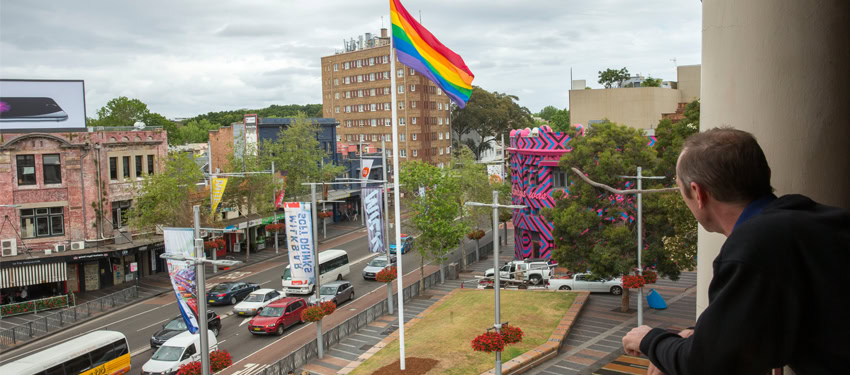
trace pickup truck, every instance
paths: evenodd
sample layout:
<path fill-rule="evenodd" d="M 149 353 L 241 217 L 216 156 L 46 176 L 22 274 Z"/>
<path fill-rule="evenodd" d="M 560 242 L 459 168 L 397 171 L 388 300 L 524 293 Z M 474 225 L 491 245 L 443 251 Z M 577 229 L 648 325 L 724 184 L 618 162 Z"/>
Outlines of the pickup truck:
<path fill-rule="evenodd" d="M 623 293 L 622 278 L 603 279 L 589 273 L 578 273 L 567 279 L 550 279 L 548 285 L 548 289 L 553 290 L 583 290 L 593 292 L 601 292 L 610 293 L 614 295 L 620 295 Z"/>
<path fill-rule="evenodd" d="M 500 268 L 500 278 L 522 280 L 527 281 L 532 285 L 540 285 L 551 278 L 553 265 L 544 260 L 516 260 L 508 262 Z M 493 267 L 485 271 L 485 277 L 493 277 L 494 273 Z"/>

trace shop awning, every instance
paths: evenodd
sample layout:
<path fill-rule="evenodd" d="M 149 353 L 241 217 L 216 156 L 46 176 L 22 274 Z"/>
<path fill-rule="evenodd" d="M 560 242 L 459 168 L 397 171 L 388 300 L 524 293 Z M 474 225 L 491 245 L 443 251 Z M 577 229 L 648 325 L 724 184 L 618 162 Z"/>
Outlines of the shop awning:
<path fill-rule="evenodd" d="M 53 282 L 67 281 L 67 266 L 65 262 L 58 262 L 56 263 L 51 263 L 24 265 L 8 268 L 0 269 L 0 288 L 20 287 L 25 286 Z"/>

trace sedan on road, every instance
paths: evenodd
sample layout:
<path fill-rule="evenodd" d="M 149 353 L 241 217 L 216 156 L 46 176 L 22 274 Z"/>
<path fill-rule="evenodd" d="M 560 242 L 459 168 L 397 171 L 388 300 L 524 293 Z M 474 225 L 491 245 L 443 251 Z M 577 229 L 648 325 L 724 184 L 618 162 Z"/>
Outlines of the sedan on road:
<path fill-rule="evenodd" d="M 151 348 L 155 349 L 159 347 L 169 339 L 183 332 L 188 331 L 186 324 L 182 316 L 177 316 L 162 326 L 162 328 L 153 335 L 150 340 L 150 344 Z M 221 329 L 221 318 L 213 311 L 207 311 L 208 321 L 208 329 L 213 332 L 213 334 L 217 336 Z"/>
<path fill-rule="evenodd" d="M 402 245 L 401 249 L 401 253 L 404 254 L 410 251 L 413 247 L 414 237 L 402 233 L 401 236 Z M 396 249 L 396 244 L 390 244 L 390 248 L 389 250 L 390 254 L 396 254 L 397 250 Z"/>
<path fill-rule="evenodd" d="M 390 262 L 388 262 L 386 256 L 380 256 L 371 260 L 365 267 L 362 272 L 363 278 L 369 280 L 367 279 L 375 280 L 378 273 L 383 270 L 391 267 L 396 266 L 396 257 L 392 256 L 390 258 Z"/>
<path fill-rule="evenodd" d="M 306 307 L 306 303 L 303 298 L 293 297 L 286 297 L 272 303 L 267 306 L 256 316 L 249 320 L 248 329 L 251 334 L 275 334 L 279 336 L 283 334 L 284 330 L 288 327 L 301 322 L 301 313 Z"/>
<path fill-rule="evenodd" d="M 320 300 L 322 302 L 333 301 L 338 306 L 342 303 L 354 299 L 354 289 L 350 282 L 346 281 L 334 281 L 321 286 L 319 294 Z M 312 305 L 316 303 L 316 295 L 309 297 L 309 304 Z"/>
<path fill-rule="evenodd" d="M 550 279 L 547 288 L 553 290 L 581 290 L 593 292 L 601 292 L 610 293 L 616 295 L 620 295 L 623 293 L 622 278 L 618 277 L 609 279 L 604 279 L 589 273 L 579 273 L 568 279 Z"/>
<path fill-rule="evenodd" d="M 206 297 L 209 304 L 213 305 L 224 304 L 228 304 L 235 305 L 237 302 L 242 300 L 252 292 L 261 288 L 259 284 L 250 282 L 225 282 L 216 285 L 206 293 Z"/>
<path fill-rule="evenodd" d="M 265 307 L 271 303 L 284 297 L 281 293 L 275 290 L 266 288 L 267 289 L 258 289 L 250 294 L 241 302 L 234 306 L 233 312 L 238 315 L 255 315 Z"/>

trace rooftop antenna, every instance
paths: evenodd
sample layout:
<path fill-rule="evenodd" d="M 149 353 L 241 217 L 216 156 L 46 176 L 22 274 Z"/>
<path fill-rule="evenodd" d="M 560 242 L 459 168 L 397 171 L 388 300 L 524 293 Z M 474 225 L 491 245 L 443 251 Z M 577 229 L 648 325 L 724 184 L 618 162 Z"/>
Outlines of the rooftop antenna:
<path fill-rule="evenodd" d="M 421 10 L 419 10 L 419 23 L 422 24 L 422 21 Z"/>
<path fill-rule="evenodd" d="M 384 20 L 382 15 L 381 18 L 381 28 L 384 28 L 384 22 L 383 24 Z"/>

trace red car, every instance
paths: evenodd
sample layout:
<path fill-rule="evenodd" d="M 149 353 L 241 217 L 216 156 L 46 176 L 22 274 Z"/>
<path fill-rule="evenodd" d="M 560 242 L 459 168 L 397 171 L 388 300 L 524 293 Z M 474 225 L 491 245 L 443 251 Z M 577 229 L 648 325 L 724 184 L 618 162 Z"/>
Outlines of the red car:
<path fill-rule="evenodd" d="M 301 312 L 308 306 L 303 298 L 291 297 L 286 297 L 272 303 L 265 307 L 255 316 L 249 322 L 248 329 L 251 334 L 271 334 L 282 335 L 285 329 L 288 327 L 301 322 Z"/>

